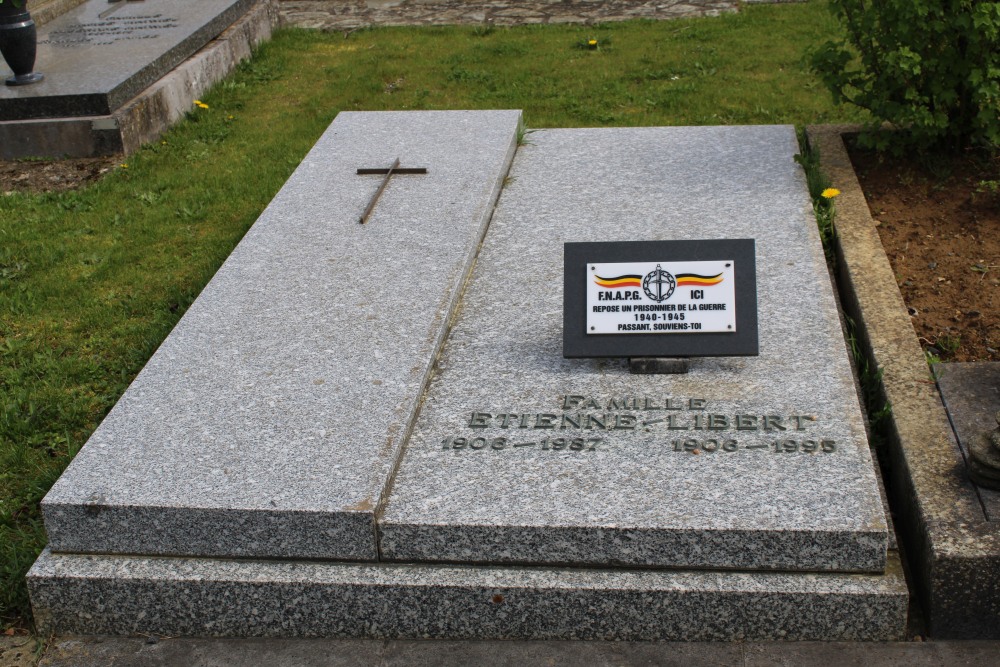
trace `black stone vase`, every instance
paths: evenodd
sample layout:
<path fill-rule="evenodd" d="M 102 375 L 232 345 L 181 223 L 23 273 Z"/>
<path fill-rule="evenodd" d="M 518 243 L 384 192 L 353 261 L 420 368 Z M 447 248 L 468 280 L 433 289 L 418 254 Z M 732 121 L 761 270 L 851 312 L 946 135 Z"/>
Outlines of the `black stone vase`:
<path fill-rule="evenodd" d="M 6 84 L 10 86 L 18 86 L 40 82 L 44 77 L 41 73 L 33 72 L 36 54 L 37 37 L 35 24 L 26 8 L 26 3 L 21 2 L 21 6 L 14 6 L 13 0 L 0 0 L 0 53 L 14 73 L 13 77 L 7 79 Z"/>

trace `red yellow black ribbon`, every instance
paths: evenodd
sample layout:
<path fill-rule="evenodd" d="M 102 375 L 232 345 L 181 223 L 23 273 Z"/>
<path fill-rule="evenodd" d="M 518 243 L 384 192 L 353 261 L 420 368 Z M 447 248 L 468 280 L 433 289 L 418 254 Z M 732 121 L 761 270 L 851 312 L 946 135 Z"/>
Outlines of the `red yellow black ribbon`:
<path fill-rule="evenodd" d="M 720 273 L 713 276 L 707 276 L 690 273 L 676 274 L 676 285 L 681 286 L 691 285 L 698 286 L 711 286 L 722 282 L 724 274 Z"/>
<path fill-rule="evenodd" d="M 640 287 L 642 284 L 642 275 L 621 275 L 621 276 L 605 278 L 599 276 L 595 276 L 595 283 L 604 288 L 611 289 L 627 287 Z"/>

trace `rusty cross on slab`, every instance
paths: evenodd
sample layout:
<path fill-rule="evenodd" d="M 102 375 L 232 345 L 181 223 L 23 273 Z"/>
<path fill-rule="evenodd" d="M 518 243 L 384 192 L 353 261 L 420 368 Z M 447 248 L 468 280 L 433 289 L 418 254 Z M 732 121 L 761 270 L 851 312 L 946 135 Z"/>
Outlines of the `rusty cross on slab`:
<path fill-rule="evenodd" d="M 391 166 L 387 168 L 358 168 L 356 174 L 361 175 L 384 174 L 385 176 L 377 190 L 370 200 L 364 212 L 359 219 L 359 224 L 365 224 L 377 201 L 393 175 L 400 174 L 427 174 L 427 168 L 422 167 L 410 168 L 400 167 L 400 159 L 397 157 Z"/>

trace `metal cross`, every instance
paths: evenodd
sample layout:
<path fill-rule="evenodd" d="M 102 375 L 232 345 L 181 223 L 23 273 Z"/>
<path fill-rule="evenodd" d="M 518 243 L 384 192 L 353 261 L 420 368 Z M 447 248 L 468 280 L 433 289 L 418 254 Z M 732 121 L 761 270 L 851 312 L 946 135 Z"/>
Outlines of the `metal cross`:
<path fill-rule="evenodd" d="M 414 168 L 406 168 L 400 167 L 400 159 L 397 157 L 391 166 L 387 168 L 357 168 L 357 175 L 384 174 L 385 176 L 376 192 L 372 197 L 359 220 L 359 224 L 365 224 L 377 201 L 393 175 L 400 174 L 427 174 L 427 168 L 420 167 Z"/>

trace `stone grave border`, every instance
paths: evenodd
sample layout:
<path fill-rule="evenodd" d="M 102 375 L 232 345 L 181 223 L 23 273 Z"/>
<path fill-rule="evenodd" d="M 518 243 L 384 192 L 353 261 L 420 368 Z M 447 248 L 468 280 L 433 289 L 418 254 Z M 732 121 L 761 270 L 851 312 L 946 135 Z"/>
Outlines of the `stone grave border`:
<path fill-rule="evenodd" d="M 564 24 L 569 23 L 592 24 L 636 19 L 663 20 L 691 17 L 710 17 L 739 11 L 740 4 L 775 4 L 785 2 L 799 2 L 803 0 L 660 0 L 515 0 L 395 0 L 391 2 L 369 2 L 365 0 L 279 0 L 281 14 L 284 21 L 297 27 L 348 32 L 369 26 L 406 25 L 438 26 L 443 25 L 480 25 L 485 27 L 536 24 Z"/>
<path fill-rule="evenodd" d="M 32 17 L 39 27 L 61 15 L 86 1 L 87 0 L 32 0 L 28 7 Z"/>
<path fill-rule="evenodd" d="M 874 368 L 882 373 L 880 390 L 891 408 L 888 446 L 881 456 L 890 502 L 912 573 L 912 580 L 925 614 L 930 636 L 936 639 L 1000 639 L 1000 594 L 1000 527 L 987 521 L 974 484 L 969 481 L 966 465 L 954 435 L 946 411 L 911 322 L 844 143 L 844 136 L 859 132 L 858 125 L 820 125 L 806 128 L 809 145 L 819 152 L 820 169 L 841 192 L 836 201 L 835 227 L 836 233 L 837 277 L 844 311 L 856 322 L 859 345 Z"/>
<path fill-rule="evenodd" d="M 132 154 L 142 146 L 155 140 L 192 109 L 193 102 L 233 71 L 237 64 L 251 56 L 254 48 L 269 39 L 280 21 L 276 0 L 258 0 L 242 17 L 164 76 L 107 116 L 9 121 L 0 122 L 0 159 L 14 159 L 27 156 L 44 157 L 88 157 L 100 155 Z"/>

